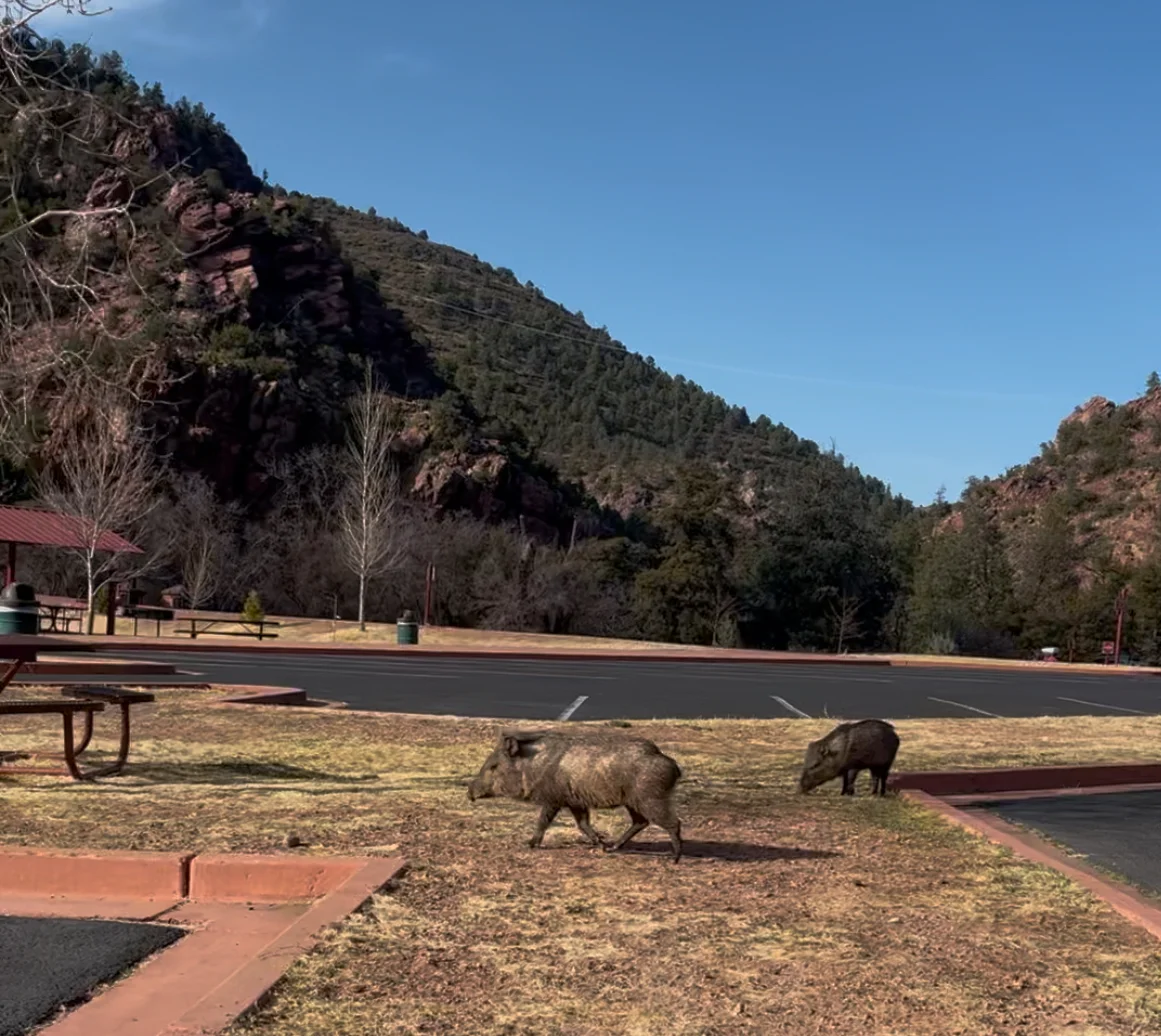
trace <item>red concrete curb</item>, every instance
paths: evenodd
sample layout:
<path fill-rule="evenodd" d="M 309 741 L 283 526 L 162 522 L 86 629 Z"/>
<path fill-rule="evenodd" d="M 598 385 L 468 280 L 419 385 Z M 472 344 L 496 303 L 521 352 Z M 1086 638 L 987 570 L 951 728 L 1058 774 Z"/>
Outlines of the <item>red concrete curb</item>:
<path fill-rule="evenodd" d="M 657 649 L 576 649 L 545 647 L 474 647 L 332 643 L 312 641 L 240 643 L 207 637 L 197 641 L 169 638 L 135 638 L 126 643 L 93 638 L 89 642 L 95 652 L 268 653 L 279 654 L 361 655 L 389 657 L 436 657 L 473 659 L 488 658 L 558 661 L 622 661 L 740 663 L 775 665 L 814 665 L 975 669 L 997 672 L 1051 672 L 1053 668 L 1045 663 L 982 659 L 969 659 L 957 662 L 942 658 L 899 658 L 868 656 L 838 656 L 810 653 L 771 652 L 754 649 L 693 649 L 684 651 Z M 1061 671 L 1144 678 L 1161 676 L 1161 668 L 1060 663 Z"/>
<path fill-rule="evenodd" d="M 677 662 L 717 662 L 890 667 L 890 660 L 860 657 L 846 658 L 812 654 L 793 655 L 756 651 L 727 651 L 711 654 L 696 652 L 633 650 L 620 651 L 601 649 L 585 650 L 517 648 L 449 648 L 419 646 L 376 646 L 321 644 L 315 642 L 268 644 L 244 644 L 216 641 L 181 641 L 139 638 L 140 643 L 92 643 L 95 651 L 135 651 L 187 653 L 244 653 L 354 655 L 393 657 L 498 658 L 528 660 L 590 661 L 595 660 Z"/>
<path fill-rule="evenodd" d="M 23 847 L 1 847 L 0 852 L 0 894 L 6 894 L 131 899 L 183 899 L 187 894 L 190 853 L 119 853 L 95 851 L 62 851 Z"/>
<path fill-rule="evenodd" d="M 223 1030 L 243 1012 L 261 1002 L 288 966 L 316 943 L 323 930 L 358 909 L 406 868 L 403 858 L 259 856 L 84 852 L 64 853 L 40 848 L 11 847 L 0 850 L 0 912 L 30 916 L 131 918 L 185 926 L 188 932 L 177 943 L 144 962 L 129 976 L 40 1030 L 52 1036 L 80 1036 L 115 1032 L 120 1036 L 201 1036 Z M 158 876 L 181 877 L 180 895 Z M 169 893 L 162 901 L 154 894 Z"/>
<path fill-rule="evenodd" d="M 275 856 L 233 854 L 210 854 L 195 856 L 190 864 L 188 897 L 192 900 L 210 900 L 218 902 L 282 902 L 317 898 L 335 890 L 366 864 L 366 859 L 330 859 L 325 857 Z"/>
<path fill-rule="evenodd" d="M 234 691 L 244 691 L 244 693 L 233 693 L 214 704 L 305 706 L 309 700 L 305 690 L 294 688 L 283 688 L 260 685 L 245 688 L 241 685 L 233 685 Z"/>
<path fill-rule="evenodd" d="M 1011 792 L 1094 788 L 1099 786 L 1161 783 L 1161 762 L 1138 762 L 1119 764 L 1072 765 L 979 770 L 917 772 L 898 773 L 889 779 L 889 785 L 897 790 L 911 789 L 942 797 Z"/>
<path fill-rule="evenodd" d="M 902 795 L 935 811 L 951 822 L 1010 850 L 1034 863 L 1049 867 L 1063 874 L 1092 893 L 1131 922 L 1142 927 L 1156 938 L 1161 939 L 1161 908 L 1132 889 L 1106 879 L 1085 864 L 1070 857 L 1041 839 L 998 818 L 980 812 L 963 810 L 945 800 L 919 789 L 904 789 Z"/>
<path fill-rule="evenodd" d="M 340 921 L 362 907 L 375 893 L 404 871 L 405 863 L 400 858 L 367 860 L 326 896 L 314 903 L 273 941 L 230 978 L 204 996 L 194 1009 L 184 1014 L 174 1026 L 166 1030 L 166 1036 L 215 1032 L 249 1010 L 263 1003 L 274 985 L 290 965 L 314 946 L 324 928 Z"/>

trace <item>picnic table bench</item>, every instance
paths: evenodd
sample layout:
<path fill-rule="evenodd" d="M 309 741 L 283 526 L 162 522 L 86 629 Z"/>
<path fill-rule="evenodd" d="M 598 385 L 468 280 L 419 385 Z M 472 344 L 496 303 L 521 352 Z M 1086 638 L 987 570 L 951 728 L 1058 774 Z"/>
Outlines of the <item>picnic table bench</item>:
<path fill-rule="evenodd" d="M 122 617 L 133 618 L 133 635 L 138 636 L 138 623 L 140 619 L 156 621 L 156 636 L 161 637 L 161 622 L 174 620 L 175 613 L 172 608 L 149 605 L 130 605 L 123 608 L 121 612 Z"/>
<path fill-rule="evenodd" d="M 180 621 L 173 631 L 177 635 L 187 635 L 194 639 L 201 633 L 208 633 L 212 631 L 215 635 L 256 637 L 260 641 L 265 638 L 277 639 L 278 633 L 266 631 L 280 628 L 281 622 L 266 620 L 222 619 L 224 618 L 202 619 L 191 616 Z M 215 628 L 223 625 L 242 626 L 240 630 L 226 630 Z M 181 622 L 188 624 L 182 627 Z"/>
<path fill-rule="evenodd" d="M 80 602 L 46 601 L 42 599 L 39 603 L 40 619 L 40 631 L 45 632 L 71 633 L 75 621 L 78 633 L 82 632 L 87 606 Z"/>
<path fill-rule="evenodd" d="M 61 775 L 68 774 L 77 780 L 87 780 L 121 772 L 127 762 L 131 740 L 130 710 L 132 706 L 155 701 L 155 695 L 110 687 L 83 686 L 61 689 L 62 700 L 0 700 L 0 715 L 61 715 L 64 753 L 40 752 L 0 752 L 0 773 L 27 773 Z M 81 770 L 78 759 L 90 745 L 94 730 L 94 714 L 105 710 L 108 705 L 118 706 L 121 712 L 120 735 L 117 756 L 112 762 L 86 771 Z M 43 766 L 11 765 L 9 761 L 36 757 L 62 759 L 65 766 Z M 84 726 L 78 741 L 75 726 L 75 717 L 79 712 L 84 718 Z"/>
<path fill-rule="evenodd" d="M 130 710 L 135 705 L 156 701 L 154 695 L 115 687 L 83 685 L 61 689 L 62 700 L 17 700 L 0 698 L 0 715 L 61 715 L 64 753 L 24 752 L 0 752 L 0 773 L 36 773 L 72 776 L 75 780 L 85 780 L 120 772 L 127 761 L 131 740 Z M 8 660 L 9 664 L 0 675 L 0 696 L 26 662 L 36 661 L 38 651 L 61 652 L 92 652 L 91 646 L 73 641 L 55 641 L 39 636 L 0 636 L 0 661 Z M 89 746 L 93 735 L 93 714 L 106 710 L 107 705 L 118 707 L 121 714 L 120 739 L 117 757 L 113 762 L 82 772 L 77 759 Z M 63 759 L 64 767 L 9 766 L 9 760 L 28 759 L 32 757 Z M 84 718 L 84 727 L 78 743 L 74 718 L 79 712 Z"/>

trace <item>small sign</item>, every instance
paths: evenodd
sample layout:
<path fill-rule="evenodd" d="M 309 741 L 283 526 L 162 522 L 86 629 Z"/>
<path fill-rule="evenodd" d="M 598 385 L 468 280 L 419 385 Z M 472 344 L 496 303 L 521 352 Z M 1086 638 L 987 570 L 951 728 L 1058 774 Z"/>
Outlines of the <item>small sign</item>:
<path fill-rule="evenodd" d="M 1115 650 L 1115 646 L 1114 642 L 1108 641 L 1102 642 L 1102 653 L 1105 655 L 1112 655 Z"/>

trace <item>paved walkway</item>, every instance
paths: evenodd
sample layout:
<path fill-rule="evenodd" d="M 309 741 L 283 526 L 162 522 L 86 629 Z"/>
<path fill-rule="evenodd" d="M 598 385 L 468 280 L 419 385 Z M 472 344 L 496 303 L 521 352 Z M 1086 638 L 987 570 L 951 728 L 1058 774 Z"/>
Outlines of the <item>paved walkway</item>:
<path fill-rule="evenodd" d="M 47 1020 L 62 1005 L 80 999 L 101 983 L 109 981 L 139 961 L 178 940 L 183 930 L 172 926 L 100 920 L 77 920 L 65 918 L 17 917 L 0 915 L 0 1036 L 22 1036 L 34 1026 Z"/>
<path fill-rule="evenodd" d="M 1120 875 L 1140 888 L 1161 896 L 1161 791 L 1145 790 L 1132 792 L 1080 795 L 997 803 L 987 806 L 988 810 L 1008 821 L 1027 827 L 1087 857 L 1090 863 Z"/>

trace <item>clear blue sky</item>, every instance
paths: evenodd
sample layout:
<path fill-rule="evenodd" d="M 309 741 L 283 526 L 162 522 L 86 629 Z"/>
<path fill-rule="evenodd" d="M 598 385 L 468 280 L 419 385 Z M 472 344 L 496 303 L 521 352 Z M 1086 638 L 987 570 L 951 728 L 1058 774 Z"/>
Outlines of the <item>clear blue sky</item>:
<path fill-rule="evenodd" d="M 392 216 L 514 272 L 663 366 L 827 445 L 916 500 L 929 501 L 942 482 L 955 497 L 967 476 L 995 474 L 1035 453 L 1073 406 L 1098 393 L 1120 401 L 1139 394 L 1149 370 L 1159 366 L 1161 261 L 1161 5 L 1154 0 L 877 0 L 873 3 L 754 2 L 474 0 L 107 0 L 117 11 L 99 20 L 62 20 L 62 35 L 120 50 L 137 77 L 205 102 L 238 138 L 256 168 L 284 185 Z"/>

